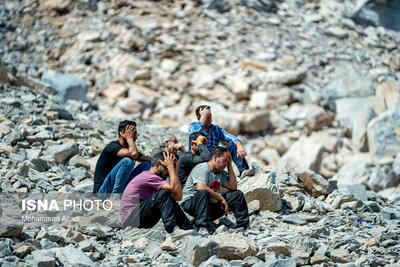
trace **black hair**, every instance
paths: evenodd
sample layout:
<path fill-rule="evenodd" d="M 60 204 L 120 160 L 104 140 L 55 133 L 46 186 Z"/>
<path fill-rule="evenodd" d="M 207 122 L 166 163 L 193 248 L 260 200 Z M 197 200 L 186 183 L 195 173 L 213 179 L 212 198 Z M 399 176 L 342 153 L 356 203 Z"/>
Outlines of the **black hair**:
<path fill-rule="evenodd" d="M 224 153 L 229 152 L 225 147 L 217 147 L 213 150 L 212 151 L 210 156 L 210 160 L 214 155 L 217 155 L 217 157 L 221 157 Z"/>
<path fill-rule="evenodd" d="M 164 157 L 163 152 L 160 152 L 156 154 L 152 157 L 151 166 L 152 167 L 154 167 L 159 160 L 164 161 L 165 158 Z"/>
<path fill-rule="evenodd" d="M 124 130 L 125 130 L 127 125 L 132 125 L 136 127 L 136 123 L 135 121 L 125 120 L 120 122 L 119 121 L 118 130 L 118 136 L 120 136 L 120 132 Z"/>
<path fill-rule="evenodd" d="M 200 132 L 194 132 L 190 134 L 189 137 L 189 142 L 194 141 L 200 136 L 205 136 L 204 133 Z"/>
<path fill-rule="evenodd" d="M 200 110 L 204 108 L 211 109 L 211 107 L 207 105 L 201 105 L 197 107 L 195 111 L 196 117 L 199 118 L 200 118 Z"/>

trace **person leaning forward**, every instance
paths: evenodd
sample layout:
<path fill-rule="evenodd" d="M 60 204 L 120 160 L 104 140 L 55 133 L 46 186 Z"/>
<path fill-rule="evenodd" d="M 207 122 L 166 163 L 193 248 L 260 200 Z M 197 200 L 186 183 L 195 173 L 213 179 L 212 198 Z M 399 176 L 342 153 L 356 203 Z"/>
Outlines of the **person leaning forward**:
<path fill-rule="evenodd" d="M 210 157 L 210 153 L 206 147 L 207 143 L 207 139 L 202 132 L 193 132 L 189 137 L 190 147 L 190 151 L 185 152 L 178 160 L 178 176 L 183 187 L 186 183 L 186 181 L 192 170 L 197 164 L 208 161 Z"/>
<path fill-rule="evenodd" d="M 131 226 L 142 228 L 152 228 L 161 218 L 167 233 L 167 239 L 170 238 L 174 241 L 182 237 L 193 233 L 192 226 L 181 208 L 177 202 L 182 199 L 182 188 L 177 175 L 177 161 L 174 155 L 167 152 L 161 152 L 153 156 L 152 165 L 149 171 L 145 171 L 140 174 L 128 184 L 122 196 L 120 208 L 120 216 L 124 227 Z M 169 176 L 169 182 L 165 181 Z"/>
<path fill-rule="evenodd" d="M 151 164 L 151 158 L 143 155 L 139 152 L 136 146 L 137 132 L 136 124 L 134 121 L 124 120 L 119 123 L 118 130 L 119 137 L 118 140 L 112 141 L 103 150 L 97 162 L 95 170 L 94 179 L 93 193 L 122 193 L 129 182 L 137 175 L 143 171 L 149 169 Z M 142 162 L 134 169 L 136 161 Z"/>
<path fill-rule="evenodd" d="M 232 210 L 236 219 L 236 228 L 243 227 L 245 230 L 249 225 L 248 207 L 243 193 L 237 189 L 237 181 L 232 166 L 232 158 L 229 151 L 221 146 L 214 149 L 208 162 L 201 163 L 195 166 L 188 177 L 183 193 L 183 199 L 180 204 L 187 213 L 195 218 L 194 224 L 198 228 L 200 233 L 211 233 L 215 231 L 215 227 L 212 222 Z M 224 171 L 227 166 L 228 172 Z"/>

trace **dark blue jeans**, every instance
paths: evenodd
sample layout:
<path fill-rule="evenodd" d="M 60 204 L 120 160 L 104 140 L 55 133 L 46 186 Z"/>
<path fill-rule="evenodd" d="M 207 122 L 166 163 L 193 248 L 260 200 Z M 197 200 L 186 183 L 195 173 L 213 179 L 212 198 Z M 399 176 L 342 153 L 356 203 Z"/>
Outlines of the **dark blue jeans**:
<path fill-rule="evenodd" d="M 111 193 L 118 193 L 122 194 L 129 182 L 135 177 L 142 172 L 150 169 L 151 163 L 147 161 L 142 162 L 134 169 L 135 161 L 130 158 L 125 157 L 113 168 L 104 181 L 98 193 L 104 194 Z"/>
<path fill-rule="evenodd" d="M 236 145 L 232 143 L 227 147 L 225 148 L 231 153 L 232 157 L 232 160 L 238 168 L 240 175 L 241 175 L 243 171 L 249 169 L 249 166 L 246 160 L 247 159 L 242 158 L 237 156 L 237 150 Z"/>

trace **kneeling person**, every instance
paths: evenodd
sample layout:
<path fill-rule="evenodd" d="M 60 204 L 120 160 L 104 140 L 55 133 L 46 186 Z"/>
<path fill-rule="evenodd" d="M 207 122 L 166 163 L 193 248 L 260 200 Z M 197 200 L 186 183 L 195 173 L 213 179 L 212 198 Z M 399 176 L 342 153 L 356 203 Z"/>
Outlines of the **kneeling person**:
<path fill-rule="evenodd" d="M 192 233 L 192 226 L 186 216 L 177 202 L 182 199 L 182 188 L 177 175 L 177 162 L 175 156 L 167 152 L 155 154 L 152 161 L 152 166 L 149 171 L 142 172 L 131 181 L 126 188 L 123 194 L 120 209 L 121 220 L 124 227 L 131 226 L 142 228 L 152 228 L 161 218 L 168 237 L 175 240 Z M 169 176 L 170 182 L 165 181 Z"/>
<path fill-rule="evenodd" d="M 184 196 L 181 205 L 188 214 L 195 217 L 195 225 L 199 228 L 201 233 L 207 231 L 210 233 L 214 232 L 211 222 L 219 218 L 230 211 L 233 211 L 236 219 L 236 228 L 242 227 L 246 229 L 249 225 L 248 207 L 243 193 L 237 189 L 237 181 L 232 166 L 232 159 L 231 155 L 227 149 L 222 147 L 218 147 L 212 151 L 210 161 L 196 165 L 191 172 L 188 178 L 183 192 Z M 223 171 L 227 166 L 228 172 Z"/>

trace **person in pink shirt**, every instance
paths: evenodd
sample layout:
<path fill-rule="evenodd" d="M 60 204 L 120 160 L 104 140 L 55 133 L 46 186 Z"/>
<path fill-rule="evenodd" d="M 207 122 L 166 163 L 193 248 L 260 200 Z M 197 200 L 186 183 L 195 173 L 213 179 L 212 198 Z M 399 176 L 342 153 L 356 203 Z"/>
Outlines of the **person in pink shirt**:
<path fill-rule="evenodd" d="M 131 226 L 142 228 L 152 228 L 161 218 L 167 233 L 167 238 L 171 238 L 174 241 L 182 237 L 193 233 L 192 226 L 186 216 L 177 202 L 182 199 L 182 188 L 177 173 L 177 161 L 174 155 L 167 152 L 162 152 L 153 156 L 150 170 L 142 172 L 129 182 L 123 193 L 120 208 L 120 216 L 124 227 Z M 169 183 L 165 180 L 169 177 Z"/>

